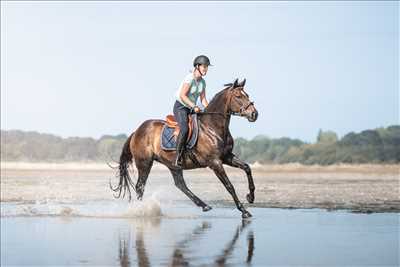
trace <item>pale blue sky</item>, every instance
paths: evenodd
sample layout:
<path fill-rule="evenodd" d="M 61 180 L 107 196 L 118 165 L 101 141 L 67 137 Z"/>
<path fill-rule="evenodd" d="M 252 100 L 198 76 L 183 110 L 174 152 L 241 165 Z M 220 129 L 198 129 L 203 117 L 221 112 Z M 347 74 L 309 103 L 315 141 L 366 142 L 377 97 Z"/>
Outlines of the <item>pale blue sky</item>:
<path fill-rule="evenodd" d="M 336 131 L 341 136 L 351 131 L 358 131 L 399 123 L 399 2 L 219 2 L 93 2 L 7 2 L 1 1 L 1 129 L 32 130 L 66 136 L 89 136 L 97 138 L 104 134 L 131 133 L 144 119 L 161 118 L 172 111 L 175 91 L 191 67 L 193 58 L 200 53 L 208 55 L 214 65 L 206 77 L 209 100 L 226 83 L 238 78 L 247 78 L 247 90 L 260 113 L 258 121 L 252 124 L 241 118 L 232 119 L 231 128 L 234 135 L 250 138 L 262 133 L 271 137 L 289 137 L 311 142 L 315 140 L 319 128 Z"/>

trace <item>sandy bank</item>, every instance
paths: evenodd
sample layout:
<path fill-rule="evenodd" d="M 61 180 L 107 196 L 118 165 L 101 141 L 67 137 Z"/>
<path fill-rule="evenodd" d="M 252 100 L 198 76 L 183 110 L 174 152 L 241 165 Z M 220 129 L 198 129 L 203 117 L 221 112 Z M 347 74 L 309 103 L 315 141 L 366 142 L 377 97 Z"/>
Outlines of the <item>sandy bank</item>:
<path fill-rule="evenodd" d="M 288 208 L 309 208 L 346 209 L 357 212 L 400 212 L 399 175 L 400 165 L 376 165 L 370 164 L 356 165 L 308 166 L 297 164 L 275 165 L 260 165 L 256 164 L 252 166 L 256 190 L 256 203 L 247 205 L 254 206 Z M 97 163 L 29 163 L 1 162 L 1 201 L 33 201 L 52 200 L 63 201 L 112 200 L 113 196 L 109 186 L 109 181 L 116 183 L 115 172 L 105 164 Z M 210 169 L 198 169 L 184 172 L 185 178 L 189 188 L 207 203 L 226 203 L 230 205 L 234 202 Z M 145 195 L 156 193 L 161 200 L 186 200 L 186 196 L 175 187 L 170 173 L 164 166 L 156 164 L 153 168 L 148 180 Z M 240 199 L 244 202 L 245 196 L 248 192 L 248 185 L 246 176 L 242 170 L 228 167 L 226 169 Z M 136 181 L 136 172 L 132 175 Z"/>
<path fill-rule="evenodd" d="M 400 164 L 340 164 L 324 166 L 320 165 L 305 165 L 297 163 L 283 164 L 263 164 L 255 163 L 250 165 L 253 171 L 268 172 L 313 172 L 354 173 L 363 173 L 368 174 L 372 173 L 385 174 L 399 174 L 400 170 Z M 110 170 L 109 166 L 105 161 L 104 163 L 98 162 L 67 162 L 61 163 L 39 162 L 35 163 L 31 162 L 1 162 L 1 169 L 28 170 L 105 170 Z M 153 166 L 152 170 L 167 170 L 167 168 L 161 164 L 155 162 Z M 109 163 L 114 167 L 116 163 Z M 234 169 L 227 166 L 228 169 Z"/>

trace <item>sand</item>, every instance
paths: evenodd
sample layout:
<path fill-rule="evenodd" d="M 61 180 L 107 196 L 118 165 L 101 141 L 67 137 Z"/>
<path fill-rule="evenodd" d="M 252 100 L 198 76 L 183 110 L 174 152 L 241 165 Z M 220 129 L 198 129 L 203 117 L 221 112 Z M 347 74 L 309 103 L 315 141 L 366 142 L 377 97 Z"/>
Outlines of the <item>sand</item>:
<path fill-rule="evenodd" d="M 321 208 L 331 210 L 345 209 L 354 212 L 400 212 L 399 175 L 400 165 L 378 165 L 370 164 L 358 165 L 306 166 L 299 164 L 269 165 L 252 164 L 252 169 L 256 188 L 255 203 L 245 205 L 261 207 L 296 208 Z M 60 201 L 75 201 L 112 200 L 113 196 L 109 186 L 109 181 L 116 183 L 113 170 L 104 163 L 41 163 L 1 162 L 1 202 L 11 202 L 15 201 L 32 202 L 53 200 Z M 233 205 L 233 200 L 210 169 L 198 169 L 184 172 L 186 181 L 190 189 L 202 199 L 210 205 Z M 164 166 L 156 164 L 153 168 L 148 180 L 144 196 L 156 193 L 159 200 L 180 201 L 187 200 L 186 196 L 175 187 L 170 173 Z M 248 192 L 247 179 L 244 172 L 238 169 L 226 167 L 227 172 L 233 184 L 240 199 L 245 203 L 245 197 Z"/>

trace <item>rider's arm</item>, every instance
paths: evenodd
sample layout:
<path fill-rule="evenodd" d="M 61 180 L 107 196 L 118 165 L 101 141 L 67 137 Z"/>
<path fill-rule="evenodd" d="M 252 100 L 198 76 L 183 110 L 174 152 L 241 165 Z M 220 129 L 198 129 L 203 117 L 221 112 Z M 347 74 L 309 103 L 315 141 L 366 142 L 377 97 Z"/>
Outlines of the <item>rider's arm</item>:
<path fill-rule="evenodd" d="M 205 90 L 204 88 L 200 95 L 200 98 L 202 103 L 205 108 L 208 106 L 208 102 L 206 98 L 206 95 Z"/>
<path fill-rule="evenodd" d="M 195 105 L 187 96 L 188 93 L 190 88 L 190 84 L 188 83 L 183 83 L 180 93 L 180 97 L 182 101 L 192 108 L 196 107 L 195 106 Z"/>

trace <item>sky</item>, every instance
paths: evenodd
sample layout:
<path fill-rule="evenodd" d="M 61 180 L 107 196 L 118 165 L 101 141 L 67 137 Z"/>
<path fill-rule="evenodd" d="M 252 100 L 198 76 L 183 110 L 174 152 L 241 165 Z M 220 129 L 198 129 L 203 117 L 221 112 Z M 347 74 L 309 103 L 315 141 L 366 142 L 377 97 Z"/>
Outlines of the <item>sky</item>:
<path fill-rule="evenodd" d="M 176 89 L 191 69 L 194 56 L 206 54 L 213 65 L 206 76 L 208 99 L 222 89 L 224 84 L 237 79 L 247 78 L 246 90 L 259 112 L 259 119 L 253 124 L 242 118 L 232 118 L 230 128 L 234 137 L 252 138 L 258 135 L 297 138 L 307 142 L 315 142 L 319 129 L 336 131 L 339 138 L 348 133 L 399 124 L 399 2 L 290 1 L 284 2 L 136 2 L 78 1 L 10 2 L 1 1 L 1 130 L 18 129 L 54 134 L 64 137 L 78 136 L 98 138 L 103 135 L 130 134 L 145 120 L 163 118 L 172 112 Z"/>

